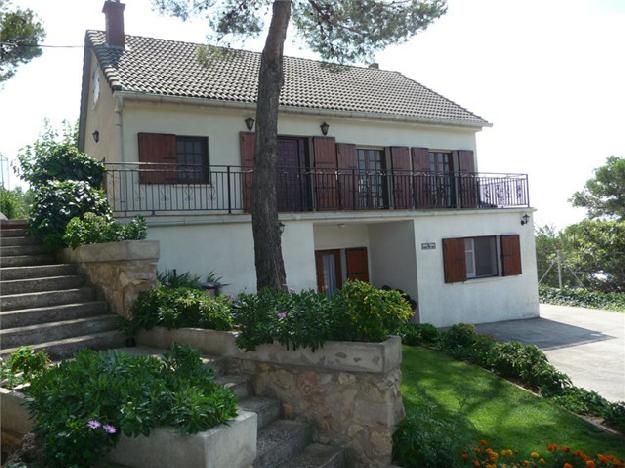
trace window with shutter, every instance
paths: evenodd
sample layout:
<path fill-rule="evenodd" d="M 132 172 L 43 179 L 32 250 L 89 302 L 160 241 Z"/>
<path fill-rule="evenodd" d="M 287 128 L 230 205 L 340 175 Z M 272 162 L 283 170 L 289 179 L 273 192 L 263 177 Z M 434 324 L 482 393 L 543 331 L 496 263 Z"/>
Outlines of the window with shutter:
<path fill-rule="evenodd" d="M 443 250 L 444 270 L 445 282 L 448 283 L 461 282 L 466 280 L 465 249 L 464 238 L 448 238 L 443 240 Z"/>
<path fill-rule="evenodd" d="M 520 247 L 520 235 L 503 235 L 500 239 L 500 243 L 502 270 L 502 275 L 506 276 L 513 275 L 518 275 L 522 274 L 521 256 Z"/>
<path fill-rule="evenodd" d="M 148 163 L 152 163 L 142 168 L 139 174 L 139 182 L 143 184 L 170 184 L 175 183 L 177 179 L 176 168 L 176 136 L 172 134 L 148 133 L 138 133 L 138 154 L 139 162 Z"/>

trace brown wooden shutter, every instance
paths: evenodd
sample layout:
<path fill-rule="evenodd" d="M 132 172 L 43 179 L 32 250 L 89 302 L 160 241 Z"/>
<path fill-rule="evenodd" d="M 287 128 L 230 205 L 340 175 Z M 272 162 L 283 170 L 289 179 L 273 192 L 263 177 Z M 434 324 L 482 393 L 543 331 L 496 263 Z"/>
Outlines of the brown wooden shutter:
<path fill-rule="evenodd" d="M 315 179 L 317 210 L 335 210 L 339 208 L 339 200 L 337 186 L 337 159 L 336 146 L 334 137 L 313 137 L 313 146 L 315 170 Z"/>
<path fill-rule="evenodd" d="M 411 166 L 412 168 L 411 159 L 410 148 L 406 147 L 390 147 L 391 163 L 393 173 L 392 179 L 393 195 L 393 206 L 398 209 L 407 209 L 412 206 L 411 185 Z"/>
<path fill-rule="evenodd" d="M 139 172 L 139 182 L 146 184 L 163 184 L 176 183 L 177 179 L 176 162 L 176 136 L 172 134 L 149 133 L 141 132 L 138 135 L 138 154 L 139 162 L 155 163 L 148 166 Z"/>
<path fill-rule="evenodd" d="M 416 208 L 431 208 L 434 204 L 433 193 L 431 187 L 433 180 L 427 174 L 430 169 L 429 162 L 429 150 L 426 148 L 411 148 L 412 156 L 413 170 L 415 173 L 413 183 L 413 188 Z"/>
<path fill-rule="evenodd" d="M 358 193 L 357 156 L 356 145 L 344 143 L 336 143 L 336 151 L 338 174 L 337 180 L 338 186 L 340 207 L 343 209 L 352 210 L 356 207 Z"/>
<path fill-rule="evenodd" d="M 505 276 L 522 274 L 520 243 L 520 235 L 502 235 L 500 238 L 500 243 L 502 266 L 502 275 Z"/>
<path fill-rule="evenodd" d="M 251 209 L 251 201 L 252 177 L 254 165 L 255 143 L 255 133 L 251 132 L 240 132 L 240 147 L 241 169 L 242 204 L 244 211 L 249 212 Z"/>
<path fill-rule="evenodd" d="M 345 249 L 346 263 L 346 275 L 348 280 L 360 280 L 365 282 L 369 282 L 368 255 L 368 251 L 366 247 L 362 247 L 358 248 L 351 248 Z"/>
<path fill-rule="evenodd" d="M 479 180 L 475 174 L 475 164 L 473 151 L 467 150 L 457 151 L 457 160 L 458 168 L 457 168 L 459 184 L 458 186 L 460 207 L 465 208 L 478 208 L 479 202 Z"/>
<path fill-rule="evenodd" d="M 445 282 L 448 283 L 461 282 L 466 280 L 466 270 L 464 244 L 464 238 L 447 238 L 443 240 L 443 252 L 444 268 Z"/>

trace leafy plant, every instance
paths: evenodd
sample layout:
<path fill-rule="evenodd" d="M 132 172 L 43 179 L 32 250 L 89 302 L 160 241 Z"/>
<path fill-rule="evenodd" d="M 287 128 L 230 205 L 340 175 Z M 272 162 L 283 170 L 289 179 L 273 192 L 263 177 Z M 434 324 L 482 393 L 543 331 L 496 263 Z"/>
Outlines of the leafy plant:
<path fill-rule="evenodd" d="M 34 377 L 43 372 L 50 362 L 48 355 L 43 351 L 36 352 L 27 347 L 20 347 L 5 360 L 0 363 L 0 380 L 6 380 L 6 387 L 11 388 L 30 381 Z"/>
<path fill-rule="evenodd" d="M 84 214 L 83 218 L 76 217 L 71 220 L 66 227 L 63 239 L 66 245 L 75 248 L 81 245 L 115 241 L 139 239 L 145 239 L 147 229 L 145 221 L 142 217 L 135 218 L 124 224 L 119 223 L 106 216 L 99 216 L 93 213 L 89 212 Z"/>
<path fill-rule="evenodd" d="M 171 289 L 180 288 L 202 289 L 202 284 L 200 276 L 191 274 L 192 273 L 187 272 L 179 274 L 174 270 L 167 270 L 164 272 L 157 272 L 157 277 L 161 285 Z"/>
<path fill-rule="evenodd" d="M 565 288 L 561 289 L 544 286 L 539 286 L 539 293 L 541 302 L 550 304 L 589 308 L 596 309 L 602 309 L 625 312 L 625 293 L 617 292 L 608 292 L 596 291 L 579 288 Z"/>
<path fill-rule="evenodd" d="M 65 243 L 63 237 L 67 225 L 73 218 L 83 216 L 87 211 L 110 219 L 111 213 L 107 199 L 101 191 L 93 188 L 85 181 L 51 181 L 36 190 L 34 200 L 29 219 L 29 229 L 42 240 L 45 245 L 52 249 L 63 247 Z"/>
<path fill-rule="evenodd" d="M 439 338 L 439 332 L 437 328 L 428 323 L 420 324 L 408 322 L 401 327 L 400 332 L 403 343 L 410 346 L 418 346 L 423 344 L 430 345 L 436 343 Z"/>
<path fill-rule="evenodd" d="M 204 430 L 227 421 L 237 415 L 235 394 L 214 382 L 212 371 L 202 365 L 199 353 L 189 348 L 174 345 L 162 360 L 155 357 L 115 352 L 96 352 L 85 350 L 78 352 L 73 360 L 63 361 L 59 366 L 50 368 L 33 379 L 30 391 L 32 398 L 29 408 L 34 419 L 36 436 L 43 442 L 44 452 L 43 465 L 53 467 L 91 466 L 105 455 L 117 443 L 120 433 L 129 436 L 148 435 L 153 428 L 163 426 L 176 427 L 181 433 L 192 433 Z"/>
<path fill-rule="evenodd" d="M 395 290 L 384 290 L 378 289 L 365 281 L 347 281 L 334 297 L 334 325 L 332 334 L 335 339 L 353 341 L 368 341 L 379 342 L 385 340 L 389 335 L 398 333 L 405 322 L 412 317 L 413 313 L 412 309 L 408 302 L 403 298 L 401 293 Z"/>
<path fill-rule="evenodd" d="M 0 212 L 4 214 L 9 219 L 15 219 L 24 218 L 27 216 L 30 209 L 30 204 L 32 200 L 32 191 L 23 192 L 20 186 L 13 190 L 8 190 L 0 186 Z"/>
<path fill-rule="evenodd" d="M 203 291 L 187 288 L 176 288 L 172 289 L 162 286 L 142 292 L 132 306 L 131 319 L 125 323 L 124 327 L 127 334 L 131 335 L 140 329 L 149 329 L 159 325 L 169 328 L 195 327 L 218 330 L 230 330 L 233 326 L 233 322 L 229 300 L 224 296 L 211 296 Z"/>

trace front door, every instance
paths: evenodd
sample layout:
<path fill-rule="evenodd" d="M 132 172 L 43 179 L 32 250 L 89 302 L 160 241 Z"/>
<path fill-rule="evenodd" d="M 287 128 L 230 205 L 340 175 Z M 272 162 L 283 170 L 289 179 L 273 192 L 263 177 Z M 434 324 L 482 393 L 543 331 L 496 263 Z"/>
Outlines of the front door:
<path fill-rule="evenodd" d="M 342 278 L 340 254 L 340 249 L 333 249 L 331 250 L 321 250 L 315 251 L 316 269 L 317 275 L 318 291 L 326 294 L 331 297 L 342 285 Z"/>
<path fill-rule="evenodd" d="M 306 164 L 305 140 L 296 138 L 285 138 L 278 138 L 277 190 L 278 202 L 278 211 L 283 212 L 302 211 L 308 208 L 307 200 L 309 199 L 308 186 L 308 177 L 305 170 Z"/>
<path fill-rule="evenodd" d="M 350 248 L 345 250 L 346 258 L 346 275 L 348 280 L 359 280 L 369 282 L 368 257 L 367 247 L 362 247 L 360 248 Z"/>

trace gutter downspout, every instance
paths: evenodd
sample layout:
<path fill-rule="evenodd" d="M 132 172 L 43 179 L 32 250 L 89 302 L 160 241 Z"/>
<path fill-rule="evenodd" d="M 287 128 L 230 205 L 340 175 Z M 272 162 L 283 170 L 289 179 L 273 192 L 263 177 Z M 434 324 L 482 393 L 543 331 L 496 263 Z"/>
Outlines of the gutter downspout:
<path fill-rule="evenodd" d="M 114 110 L 113 123 L 115 128 L 115 132 L 117 140 L 117 151 L 116 151 L 119 156 L 119 162 L 125 162 L 123 134 L 123 118 L 124 96 L 118 92 L 114 92 L 115 103 Z"/>

